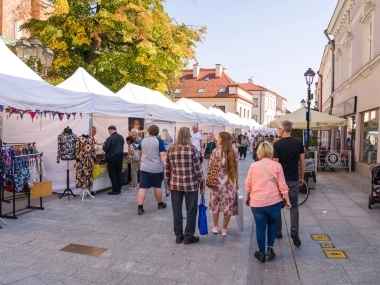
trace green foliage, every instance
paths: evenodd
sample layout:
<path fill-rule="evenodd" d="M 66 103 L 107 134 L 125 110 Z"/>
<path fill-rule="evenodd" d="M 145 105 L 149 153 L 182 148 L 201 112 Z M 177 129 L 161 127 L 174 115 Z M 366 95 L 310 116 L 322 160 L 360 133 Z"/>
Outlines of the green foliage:
<path fill-rule="evenodd" d="M 309 142 L 309 146 L 317 146 L 317 139 L 315 138 L 310 138 Z"/>
<path fill-rule="evenodd" d="M 115 0 L 109 1 L 93 0 L 91 6 L 88 1 L 78 0 L 54 0 L 54 10 L 46 21 L 32 19 L 23 25 L 22 28 L 30 31 L 31 37 L 37 36 L 44 45 L 48 45 L 55 52 L 55 58 L 52 66 L 49 71 L 49 76 L 68 78 L 78 67 L 82 66 L 98 80 L 113 91 L 117 91 L 128 82 L 130 82 L 163 92 L 167 91 L 169 86 L 176 85 L 182 68 L 187 66 L 189 60 L 195 58 L 194 48 L 197 42 L 201 42 L 206 31 L 206 27 L 190 27 L 184 24 L 177 24 L 165 11 L 162 4 L 164 0 Z"/>
<path fill-rule="evenodd" d="M 298 138 L 302 139 L 303 135 L 302 137 L 302 129 L 292 129 L 291 134 L 292 137 Z"/>

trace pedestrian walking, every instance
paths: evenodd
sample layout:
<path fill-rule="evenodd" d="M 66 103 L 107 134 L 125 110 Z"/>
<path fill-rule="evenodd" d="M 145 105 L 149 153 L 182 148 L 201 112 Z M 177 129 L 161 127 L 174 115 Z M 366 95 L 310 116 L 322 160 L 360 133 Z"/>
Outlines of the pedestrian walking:
<path fill-rule="evenodd" d="M 257 158 L 257 150 L 259 145 L 258 142 L 258 137 L 255 137 L 253 142 L 252 149 L 253 149 L 252 153 L 252 157 L 256 162 Z"/>
<path fill-rule="evenodd" d="M 240 154 L 240 158 L 238 159 L 242 160 L 241 159 L 245 160 L 248 146 L 249 146 L 249 141 L 246 135 L 243 135 L 241 138 Z"/>
<path fill-rule="evenodd" d="M 191 139 L 191 143 L 196 147 L 201 163 L 203 162 L 202 151 L 203 153 L 203 147 L 202 136 L 200 132 L 198 131 L 198 127 L 197 125 L 193 125 L 192 128 Z"/>
<path fill-rule="evenodd" d="M 205 183 L 197 150 L 191 143 L 191 138 L 190 129 L 186 127 L 182 127 L 179 131 L 176 141 L 168 150 L 166 158 L 165 173 L 165 180 L 168 186 L 168 190 L 171 194 L 172 207 L 173 211 L 174 231 L 176 238 L 175 243 L 180 244 L 183 240 L 185 244 L 191 244 L 199 241 L 199 237 L 194 236 L 196 225 L 198 197 L 198 190 L 203 195 L 205 187 L 204 184 Z M 183 232 L 183 222 L 182 207 L 184 197 L 186 206 L 186 227 Z"/>
<path fill-rule="evenodd" d="M 250 206 L 255 220 L 256 228 L 256 237 L 259 250 L 255 252 L 255 256 L 261 263 L 265 262 L 266 255 L 270 260 L 275 257 L 275 253 L 273 249 L 275 239 L 277 224 L 277 220 L 281 210 L 283 198 L 286 200 L 286 208 L 290 210 L 291 206 L 288 194 L 288 187 L 286 183 L 281 165 L 279 163 L 272 160 L 273 154 L 273 148 L 271 144 L 267 142 L 263 142 L 258 148 L 257 155 L 260 161 L 251 164 L 245 182 L 245 186 L 247 194 L 247 199 L 246 204 Z M 267 250 L 265 254 L 265 243 L 267 235 Z"/>
<path fill-rule="evenodd" d="M 138 147 L 139 145 L 132 136 L 128 136 L 126 139 L 127 145 L 128 143 L 128 148 L 129 158 L 131 166 L 131 172 L 132 182 L 131 187 L 128 188 L 128 190 L 136 190 L 138 183 L 138 174 L 141 162 L 141 159 L 138 153 Z"/>
<path fill-rule="evenodd" d="M 112 190 L 106 194 L 110 195 L 117 195 L 121 194 L 122 183 L 121 182 L 122 167 L 124 151 L 124 138 L 119 134 L 118 134 L 115 126 L 112 125 L 108 127 L 109 136 L 102 147 L 105 153 L 105 159 L 107 163 L 108 171 L 112 186 Z"/>
<path fill-rule="evenodd" d="M 217 140 L 218 147 L 212 151 L 210 159 L 210 165 L 215 162 L 218 166 L 218 187 L 210 190 L 210 202 L 209 206 L 213 216 L 213 226 L 212 231 L 215 235 L 219 233 L 218 226 L 219 214 L 223 213 L 223 223 L 221 232 L 222 236 L 227 236 L 227 227 L 231 216 L 237 215 L 237 207 L 236 192 L 238 188 L 238 173 L 236 152 L 233 150 L 229 133 L 225 132 L 221 132 L 218 137 Z"/>
<path fill-rule="evenodd" d="M 292 125 L 290 121 L 286 120 L 281 122 L 278 128 L 279 136 L 282 138 L 273 144 L 274 152 L 273 160 L 279 162 L 283 169 L 286 182 L 289 188 L 289 195 L 291 206 L 290 214 L 291 230 L 291 237 L 295 246 L 301 246 L 301 241 L 299 237 L 299 214 L 298 203 L 299 185 L 302 185 L 306 166 L 304 150 L 301 140 L 291 137 Z M 281 212 L 278 218 L 276 238 L 282 239 L 282 223 Z M 298 163 L 300 166 L 300 172 L 298 168 Z"/>
<path fill-rule="evenodd" d="M 146 190 L 154 186 L 154 194 L 158 204 L 158 210 L 166 209 L 166 203 L 163 202 L 162 197 L 162 191 L 161 187 L 163 179 L 163 169 L 166 159 L 166 152 L 163 140 L 157 137 L 159 133 L 159 127 L 155 125 L 151 125 L 148 129 L 148 135 L 142 139 L 138 147 L 140 158 L 141 156 L 140 173 L 140 187 L 138 193 L 138 216 L 144 213 L 143 205 L 146 195 Z"/>

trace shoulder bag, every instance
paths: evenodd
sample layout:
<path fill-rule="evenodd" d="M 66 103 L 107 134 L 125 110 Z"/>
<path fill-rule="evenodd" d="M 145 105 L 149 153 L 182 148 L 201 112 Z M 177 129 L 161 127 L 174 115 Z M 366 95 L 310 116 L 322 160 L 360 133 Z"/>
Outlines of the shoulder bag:
<path fill-rule="evenodd" d="M 272 175 L 266 165 L 261 161 L 259 161 L 259 162 L 263 169 L 266 173 L 270 181 L 276 185 L 279 191 L 280 191 L 279 188 L 277 179 Z M 282 207 L 283 209 L 286 205 L 286 201 L 283 197 Z M 281 191 L 280 194 L 282 197 Z"/>
<path fill-rule="evenodd" d="M 217 188 L 218 186 L 218 182 L 219 164 L 216 158 L 210 164 L 209 169 L 207 175 L 206 182 L 206 186 L 212 189 Z M 220 150 L 219 149 L 217 152 L 218 156 L 220 152 Z"/>

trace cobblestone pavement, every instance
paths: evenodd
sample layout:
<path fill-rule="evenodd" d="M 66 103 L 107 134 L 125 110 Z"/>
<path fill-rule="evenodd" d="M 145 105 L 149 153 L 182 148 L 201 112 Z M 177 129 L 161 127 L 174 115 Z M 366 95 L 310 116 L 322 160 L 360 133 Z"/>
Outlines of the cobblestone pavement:
<path fill-rule="evenodd" d="M 231 219 L 228 236 L 215 235 L 201 236 L 199 243 L 190 245 L 175 244 L 170 198 L 166 198 L 168 209 L 158 211 L 152 191 L 148 192 L 144 215 L 137 216 L 136 191 L 131 191 L 124 187 L 120 196 L 110 196 L 99 192 L 94 200 L 88 197 L 82 202 L 80 198 L 60 199 L 55 195 L 44 203 L 45 211 L 37 210 L 20 215 L 16 220 L 6 219 L 7 223 L 0 231 L 0 284 L 61 284 L 73 285 L 86 284 L 98 285 L 105 284 L 244 284 L 379 284 L 380 274 L 378 270 L 380 241 L 380 205 L 375 205 L 371 211 L 367 208 L 369 181 L 356 173 L 318 173 L 317 189 L 313 190 L 307 202 L 300 207 L 300 237 L 303 245 L 298 248 L 294 247 L 285 228 L 283 232 L 284 238 L 275 242 L 276 260 L 261 264 L 252 256 L 257 247 L 252 215 L 248 207 L 244 207 L 245 231 L 239 232 L 235 220 Z M 312 241 L 310 234 L 328 234 L 336 249 L 345 251 L 349 259 L 327 259 L 318 241 Z M 59 251 L 71 243 L 108 249 L 98 257 Z M 246 172 L 252 159 L 239 161 L 239 184 L 243 191 Z M 289 217 L 287 212 L 284 218 L 289 229 Z M 210 230 L 212 225 L 210 213 L 208 218 Z"/>

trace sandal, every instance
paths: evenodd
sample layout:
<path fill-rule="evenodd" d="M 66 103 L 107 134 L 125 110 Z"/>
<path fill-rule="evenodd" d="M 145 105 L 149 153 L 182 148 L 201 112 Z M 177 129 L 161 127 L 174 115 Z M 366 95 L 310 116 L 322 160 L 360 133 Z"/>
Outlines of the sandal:
<path fill-rule="evenodd" d="M 227 229 L 222 229 L 221 232 L 222 236 L 227 236 Z"/>
<path fill-rule="evenodd" d="M 216 226 L 217 227 L 213 227 L 211 230 L 212 233 L 214 234 L 218 234 L 218 227 Z"/>

